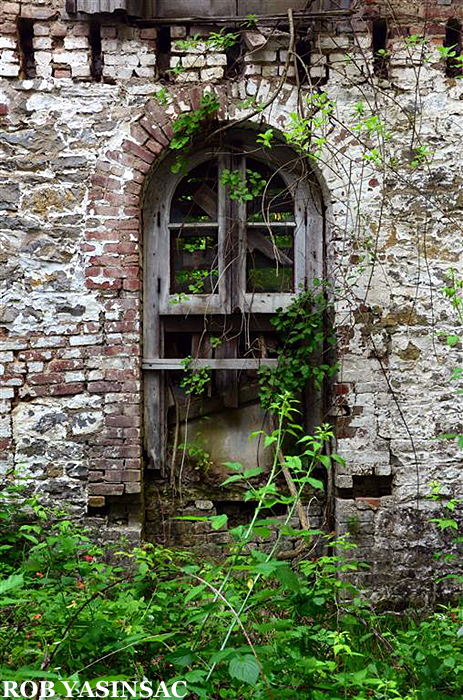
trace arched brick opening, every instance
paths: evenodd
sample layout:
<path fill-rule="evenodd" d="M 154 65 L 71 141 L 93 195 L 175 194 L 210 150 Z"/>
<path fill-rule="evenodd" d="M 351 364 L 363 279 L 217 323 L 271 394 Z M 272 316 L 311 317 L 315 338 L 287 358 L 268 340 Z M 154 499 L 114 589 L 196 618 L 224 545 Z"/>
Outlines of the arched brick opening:
<path fill-rule="evenodd" d="M 89 437 L 89 476 L 88 495 L 89 513 L 125 511 L 129 523 L 140 530 L 143 518 L 143 410 L 141 317 L 142 313 L 142 258 L 143 232 L 142 211 L 144 190 L 150 174 L 166 153 L 173 135 L 172 122 L 179 115 L 199 108 L 205 90 L 195 86 L 190 89 L 179 88 L 171 90 L 168 104 L 164 105 L 154 98 L 149 100 L 127 129 L 127 135 L 119 144 L 103 150 L 92 174 L 87 211 L 85 239 L 82 248 L 86 286 L 95 293 L 105 313 L 102 341 L 91 348 L 92 357 L 99 358 L 102 369 L 89 384 L 89 391 L 105 396 L 105 423 L 98 434 Z M 224 123 L 240 122 L 248 111 L 239 107 L 242 97 L 237 84 L 227 83 L 210 88 L 219 100 L 218 119 Z M 253 117 L 255 124 L 282 130 L 287 122 L 295 96 L 293 86 L 285 86 L 281 92 L 285 107 L 271 108 Z M 268 90 L 268 81 L 262 80 L 258 89 Z"/>

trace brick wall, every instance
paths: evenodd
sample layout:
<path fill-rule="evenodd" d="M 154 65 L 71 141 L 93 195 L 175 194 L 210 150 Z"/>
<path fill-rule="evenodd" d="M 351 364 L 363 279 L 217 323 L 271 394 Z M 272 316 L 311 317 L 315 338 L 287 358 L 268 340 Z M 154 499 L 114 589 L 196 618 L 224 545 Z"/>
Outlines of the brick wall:
<path fill-rule="evenodd" d="M 0 9 L 0 251 L 2 266 L 0 309 L 0 474 L 6 482 L 20 478 L 55 502 L 63 499 L 75 514 L 113 534 L 123 531 L 139 538 L 145 518 L 143 500 L 141 332 L 142 197 L 145 180 L 169 145 L 174 117 L 197 106 L 205 87 L 216 92 L 221 102 L 220 120 L 241 119 L 249 112 L 249 104 L 266 103 L 281 79 L 287 57 L 287 32 L 261 36 L 249 29 L 243 38 L 243 59 L 237 69 L 226 53 L 198 42 L 194 47 L 174 44 L 198 33 L 206 41 L 209 31 L 203 27 L 171 27 L 171 50 L 168 56 L 157 28 L 103 17 L 98 26 L 100 49 L 89 18 L 67 16 L 59 0 L 38 2 L 4 2 Z M 340 532 L 353 531 L 361 554 L 373 567 L 362 576 L 374 583 L 379 596 L 414 595 L 418 601 L 435 592 L 431 583 L 423 593 L 420 576 L 431 582 L 433 531 L 427 520 L 433 506 L 425 499 L 431 479 L 443 481 L 447 494 L 461 494 L 461 465 L 454 444 L 435 440 L 438 433 L 453 431 L 460 417 L 450 375 L 455 362 L 434 328 L 452 329 L 451 311 L 439 292 L 449 265 L 461 265 L 461 165 L 459 120 L 463 102 L 463 82 L 447 77 L 437 47 L 442 45 L 447 17 L 463 15 L 460 4 L 430 6 L 415 2 L 416 15 L 401 14 L 388 39 L 388 77 L 373 77 L 370 25 L 357 17 L 354 33 L 348 25 L 318 26 L 310 37 L 311 54 L 306 66 L 310 79 L 336 101 L 336 119 L 329 138 L 336 146 L 317 163 L 328 212 L 327 257 L 329 274 L 341 292 L 337 301 L 340 371 L 332 396 L 332 420 L 337 422 L 337 449 L 347 461 L 336 473 L 336 523 Z M 358 101 L 376 105 L 393 133 L 392 148 L 400 158 L 410 149 L 410 115 L 417 115 L 421 136 L 435 153 L 431 167 L 394 176 L 365 161 L 356 132 L 345 128 Z M 284 132 L 297 108 L 297 71 L 292 63 L 277 98 L 251 119 Z M 405 32 L 422 34 L 424 21 L 429 23 L 424 65 L 421 44 L 409 45 Z M 387 11 L 383 3 L 367 4 L 370 14 Z M 147 513 L 157 511 L 148 496 Z M 167 105 L 156 95 L 168 93 Z M 366 476 L 381 480 L 360 482 Z"/>

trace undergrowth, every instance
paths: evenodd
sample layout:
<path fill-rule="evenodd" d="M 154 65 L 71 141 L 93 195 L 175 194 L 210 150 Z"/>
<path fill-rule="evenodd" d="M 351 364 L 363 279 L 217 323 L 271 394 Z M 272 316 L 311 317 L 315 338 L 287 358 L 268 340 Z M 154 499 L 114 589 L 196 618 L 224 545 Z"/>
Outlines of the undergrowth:
<path fill-rule="evenodd" d="M 408 613 L 402 616 L 375 612 L 346 579 L 359 567 L 354 558 L 332 554 L 354 546 L 347 538 L 335 540 L 317 530 L 294 530 L 290 524 L 296 500 L 279 492 L 275 479 L 283 458 L 300 493 L 303 488 L 322 489 L 322 483 L 311 475 L 316 467 L 331 468 L 323 448 L 331 433 L 327 427 L 319 428 L 315 435 L 299 438 L 299 454 L 281 457 L 281 444 L 284 437 L 283 416 L 291 419 L 292 403 L 283 397 L 280 402 L 279 424 L 273 433 L 265 437 L 267 447 L 275 452 L 274 464 L 265 486 L 253 487 L 254 472 L 243 472 L 237 464 L 230 479 L 242 481 L 247 487 L 246 498 L 258 501 L 251 524 L 230 529 L 231 544 L 225 545 L 221 561 L 209 561 L 193 553 L 146 544 L 135 548 L 121 545 L 118 551 L 96 545 L 88 535 L 59 512 L 44 507 L 36 497 L 26 498 L 19 487 L 10 487 L 1 494 L 0 575 L 0 677 L 5 680 L 45 679 L 72 682 L 111 680 L 163 679 L 168 686 L 178 680 L 186 680 L 189 698 L 308 698 L 312 700 L 393 700 L 420 700 L 460 698 L 463 685 L 463 616 L 458 607 L 442 607 L 428 615 Z M 280 555 L 284 540 L 296 534 L 307 546 L 298 563 L 285 561 Z M 288 517 L 275 521 L 263 514 L 274 503 L 286 503 Z M 211 517 L 210 528 L 217 530 L 226 528 L 226 516 Z M 258 549 L 248 544 L 258 535 L 263 543 Z"/>

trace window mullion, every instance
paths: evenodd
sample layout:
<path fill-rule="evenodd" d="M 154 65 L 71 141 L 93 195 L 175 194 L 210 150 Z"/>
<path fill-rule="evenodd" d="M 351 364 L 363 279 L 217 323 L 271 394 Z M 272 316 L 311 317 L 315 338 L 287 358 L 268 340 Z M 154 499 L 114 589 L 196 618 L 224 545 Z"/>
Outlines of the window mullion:
<path fill-rule="evenodd" d="M 227 189 L 222 183 L 222 173 L 224 169 L 230 169 L 230 156 L 227 154 L 221 154 L 218 158 L 218 218 L 219 282 L 220 304 L 223 313 L 231 313 L 232 287 L 232 274 L 230 264 L 230 225 L 232 214 L 230 210 L 230 201 L 227 195 Z"/>
<path fill-rule="evenodd" d="M 234 265 L 233 278 L 234 286 L 233 305 L 243 310 L 244 308 L 244 295 L 246 288 L 246 258 L 247 244 L 246 221 L 247 216 L 246 207 L 246 202 L 242 200 L 235 200 L 233 203 L 233 219 L 235 227 Z M 246 180 L 246 158 L 244 154 L 234 156 L 234 169 L 239 171 L 240 177 Z"/>

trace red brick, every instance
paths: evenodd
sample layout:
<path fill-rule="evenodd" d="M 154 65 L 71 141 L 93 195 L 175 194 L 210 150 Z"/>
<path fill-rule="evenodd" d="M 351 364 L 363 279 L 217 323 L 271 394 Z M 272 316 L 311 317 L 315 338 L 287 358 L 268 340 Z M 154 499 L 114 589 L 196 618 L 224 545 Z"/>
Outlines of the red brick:
<path fill-rule="evenodd" d="M 94 471 L 90 470 L 88 474 L 88 479 L 91 483 L 92 482 L 102 481 L 103 476 L 103 472 L 101 471 Z"/>
<path fill-rule="evenodd" d="M 69 395 L 82 393 L 84 390 L 84 383 L 79 382 L 77 383 L 60 384 L 52 387 L 51 391 L 52 395 Z"/>
<path fill-rule="evenodd" d="M 111 241 L 117 241 L 117 231 L 88 231 L 85 237 L 89 240 L 96 240 L 100 241 L 104 240 Z"/>
<path fill-rule="evenodd" d="M 113 217 L 118 216 L 120 210 L 116 207 L 103 205 L 95 205 L 94 210 L 96 215 L 101 216 Z"/>
<path fill-rule="evenodd" d="M 132 124 L 130 131 L 132 137 L 135 142 L 141 146 L 145 143 L 147 139 L 147 135 L 145 130 L 141 126 L 137 124 Z"/>
<path fill-rule="evenodd" d="M 127 182 L 124 189 L 129 192 L 135 194 L 139 194 L 141 191 L 142 187 L 141 183 L 136 182 L 132 181 Z M 1 105 L 0 108 L 1 110 Z"/>
<path fill-rule="evenodd" d="M 85 271 L 85 276 L 88 277 L 97 277 L 101 275 L 102 271 L 100 267 L 90 266 L 92 267 L 88 267 Z"/>
<path fill-rule="evenodd" d="M 137 482 L 141 480 L 141 474 L 140 470 L 124 470 L 122 473 L 122 481 L 125 482 Z"/>
<path fill-rule="evenodd" d="M 28 377 L 28 381 L 33 385 L 57 384 L 64 381 L 63 375 L 55 372 L 56 373 L 46 373 L 30 374 Z"/>
<path fill-rule="evenodd" d="M 347 394 L 351 391 L 349 385 L 345 384 L 336 384 L 335 387 L 335 393 L 339 395 Z"/>
<path fill-rule="evenodd" d="M 140 419 L 134 416 L 123 416 L 106 416 L 105 421 L 106 426 L 118 427 L 137 427 L 140 423 Z"/>
<path fill-rule="evenodd" d="M 54 359 L 49 362 L 48 367 L 49 370 L 59 372 L 80 369 L 84 366 L 81 360 L 76 360 L 72 359 L 68 360 L 60 359 Z"/>
<path fill-rule="evenodd" d="M 3 116 L 8 114 L 8 106 L 5 104 L 0 104 L 0 116 Z"/>
<path fill-rule="evenodd" d="M 89 26 L 88 22 L 79 22 L 74 25 L 72 33 L 75 37 L 88 36 L 89 34 Z"/>
<path fill-rule="evenodd" d="M 124 492 L 124 484 L 114 484 L 105 483 L 101 484 L 88 484 L 88 491 L 89 495 L 122 495 Z"/>
<path fill-rule="evenodd" d="M 148 148 L 152 153 L 156 155 L 160 154 L 163 149 L 162 145 L 153 139 L 149 139 L 147 143 L 146 144 L 146 148 Z"/>
<path fill-rule="evenodd" d="M 91 393 L 114 393 L 120 391 L 120 386 L 117 382 L 97 381 L 92 382 L 88 382 L 88 391 Z"/>
<path fill-rule="evenodd" d="M 98 266 L 107 266 L 114 265 L 118 260 L 117 256 L 102 255 L 100 256 L 90 256 L 89 261 L 90 265 Z M 117 244 L 110 244 L 113 245 L 117 248 Z M 95 274 L 90 276 L 96 276 Z"/>
<path fill-rule="evenodd" d="M 105 498 L 103 497 L 96 496 L 92 496 L 88 498 L 88 506 L 97 508 L 100 507 L 104 507 L 105 505 Z"/>
<path fill-rule="evenodd" d="M 120 279 L 116 279 L 110 280 L 103 282 L 96 282 L 89 278 L 86 283 L 87 288 L 92 289 L 96 289 L 107 290 L 112 289 L 116 290 L 121 288 L 122 284 Z"/>
<path fill-rule="evenodd" d="M 166 136 L 162 129 L 158 126 L 156 122 L 152 123 L 150 120 L 145 117 L 140 120 L 140 124 L 147 133 L 151 136 L 154 141 L 158 142 L 161 146 L 165 147 L 169 145 L 169 141 Z"/>
<path fill-rule="evenodd" d="M 101 29 L 101 36 L 103 39 L 106 38 L 116 38 L 117 33 L 116 28 L 117 27 L 111 26 L 102 26 Z"/>
<path fill-rule="evenodd" d="M 139 280 L 135 279 L 124 279 L 123 282 L 122 288 L 126 291 L 139 291 L 141 288 L 141 283 Z"/>
<path fill-rule="evenodd" d="M 141 460 L 139 459 L 126 459 L 125 461 L 125 465 L 127 469 L 134 470 L 140 470 L 141 468 Z"/>
<path fill-rule="evenodd" d="M 105 480 L 106 482 L 117 483 L 121 483 L 123 480 L 122 476 L 123 472 L 121 471 L 115 470 L 105 471 Z"/>
<path fill-rule="evenodd" d="M 122 149 L 131 153 L 140 158 L 147 163 L 150 164 L 154 161 L 155 157 L 153 153 L 133 142 L 126 139 L 122 143 Z"/>
<path fill-rule="evenodd" d="M 140 32 L 140 38 L 145 39 L 156 39 L 157 37 L 157 32 L 156 28 L 142 28 Z"/>
<path fill-rule="evenodd" d="M 122 470 L 124 467 L 124 461 L 115 459 L 112 460 L 108 459 L 95 459 L 91 464 L 100 470 L 105 470 L 118 469 Z"/>

